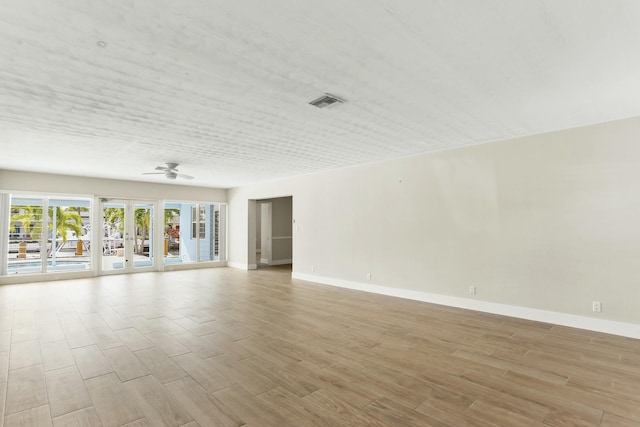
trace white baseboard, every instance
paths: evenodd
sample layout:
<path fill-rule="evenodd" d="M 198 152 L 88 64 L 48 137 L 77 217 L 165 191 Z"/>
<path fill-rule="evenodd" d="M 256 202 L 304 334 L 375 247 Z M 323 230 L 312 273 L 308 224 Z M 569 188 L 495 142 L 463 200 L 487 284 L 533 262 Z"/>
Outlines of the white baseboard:
<path fill-rule="evenodd" d="M 640 325 L 603 319 L 599 319 L 558 312 L 549 311 L 464 298 L 411 290 L 395 288 L 308 274 L 293 272 L 291 278 L 367 292 L 449 306 L 536 321 L 547 323 L 640 339 Z"/>
<path fill-rule="evenodd" d="M 206 261 L 204 262 L 199 262 L 195 263 L 193 262 L 185 263 L 165 264 L 161 271 L 179 271 L 197 269 L 212 268 L 225 267 L 229 264 L 225 261 Z"/>
<path fill-rule="evenodd" d="M 292 263 L 292 259 L 290 259 L 272 260 L 270 263 L 269 260 L 265 258 L 261 258 L 260 261 L 261 264 L 265 264 L 273 266 L 275 265 L 279 265 L 290 264 Z"/>
<path fill-rule="evenodd" d="M 257 269 L 257 264 L 247 264 L 232 262 L 227 262 L 227 266 L 233 268 L 245 270 L 253 270 Z"/>
<path fill-rule="evenodd" d="M 271 264 L 269 264 L 273 266 L 275 265 L 279 265 L 292 264 L 292 259 L 283 259 L 281 260 L 272 260 Z"/>

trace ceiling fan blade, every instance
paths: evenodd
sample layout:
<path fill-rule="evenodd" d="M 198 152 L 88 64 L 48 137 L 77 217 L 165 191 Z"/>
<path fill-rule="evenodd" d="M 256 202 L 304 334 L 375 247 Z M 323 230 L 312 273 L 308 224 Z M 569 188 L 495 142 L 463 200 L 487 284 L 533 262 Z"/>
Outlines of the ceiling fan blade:
<path fill-rule="evenodd" d="M 160 174 L 164 175 L 166 173 L 164 172 L 150 172 L 146 173 L 141 173 L 144 175 L 149 175 Z"/>
<path fill-rule="evenodd" d="M 181 178 L 189 180 L 194 179 L 194 177 L 189 175 L 183 174 L 178 174 L 177 176 Z"/>
<path fill-rule="evenodd" d="M 155 170 L 164 171 L 170 170 L 166 167 L 162 166 L 158 166 L 155 169 Z"/>

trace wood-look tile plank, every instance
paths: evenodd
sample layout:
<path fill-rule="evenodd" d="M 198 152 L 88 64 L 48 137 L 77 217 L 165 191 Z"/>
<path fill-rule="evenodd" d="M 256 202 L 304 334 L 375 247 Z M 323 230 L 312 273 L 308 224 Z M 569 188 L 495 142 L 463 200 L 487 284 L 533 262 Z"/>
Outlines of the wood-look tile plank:
<path fill-rule="evenodd" d="M 38 336 L 40 344 L 66 339 L 63 331 L 59 324 L 56 313 L 52 311 L 53 312 L 40 313 L 36 313 L 36 321 L 38 332 Z"/>
<path fill-rule="evenodd" d="M 43 405 L 10 415 L 6 416 L 5 419 L 4 427 L 50 427 L 53 425 L 48 405 Z"/>
<path fill-rule="evenodd" d="M 118 427 L 144 417 L 144 415 L 139 407 L 136 397 L 125 388 L 114 373 L 102 375 L 85 380 L 86 386 L 97 413 L 104 427 Z"/>
<path fill-rule="evenodd" d="M 219 400 L 235 414 L 244 421 L 258 425 L 279 427 L 287 424 L 287 418 L 281 414 L 251 393 L 247 392 L 244 388 L 238 385 L 223 389 L 213 393 L 214 397 Z"/>
<path fill-rule="evenodd" d="M 0 351 L 0 383 L 5 383 L 7 380 L 8 373 L 9 367 L 9 351 Z"/>
<path fill-rule="evenodd" d="M 124 382 L 132 379 L 141 377 L 149 374 L 148 370 L 126 346 L 122 346 L 102 351 L 106 359 L 111 365 L 121 381 Z"/>
<path fill-rule="evenodd" d="M 4 416 L 5 412 L 6 393 L 6 389 L 7 385 L 6 382 L 0 382 L 0 427 L 3 427 Z"/>
<path fill-rule="evenodd" d="M 117 333 L 118 330 L 122 330 L 127 328 L 131 328 L 132 325 L 130 320 L 120 315 L 117 311 L 110 307 L 99 311 L 98 314 L 109 328 Z"/>
<path fill-rule="evenodd" d="M 11 340 L 12 343 L 23 342 L 21 341 L 37 340 L 38 336 L 37 327 L 33 311 L 29 311 L 25 313 L 16 312 L 12 327 Z"/>
<path fill-rule="evenodd" d="M 306 402 L 299 397 L 289 392 L 283 388 L 279 387 L 260 394 L 257 397 L 279 413 L 286 414 L 287 421 L 292 425 L 301 425 L 312 427 L 323 427 L 329 425 L 338 424 L 338 420 L 332 417 L 332 413 L 329 412 L 321 414 L 316 413 L 306 407 Z"/>
<path fill-rule="evenodd" d="M 83 326 L 81 324 L 80 326 L 64 327 L 63 325 L 63 329 L 69 348 L 73 349 L 93 345 L 95 344 L 95 340 L 91 333 Z"/>
<path fill-rule="evenodd" d="M 378 427 L 387 427 L 388 425 L 369 414 L 356 405 L 352 403 L 347 399 L 343 399 L 338 395 L 322 389 L 301 398 L 312 411 L 318 414 L 322 414 L 333 413 L 338 422 L 343 422 L 348 425 L 362 425 Z"/>
<path fill-rule="evenodd" d="M 80 313 L 79 316 L 81 320 L 84 325 L 88 330 L 99 329 L 110 329 L 108 325 L 99 314 L 94 312 L 88 313 Z"/>
<path fill-rule="evenodd" d="M 175 361 L 170 358 L 163 352 L 159 349 L 155 347 L 138 351 L 135 354 L 138 358 L 155 378 L 161 383 L 167 383 L 187 376 L 187 373 L 175 363 Z"/>
<path fill-rule="evenodd" d="M 240 368 L 240 375 L 237 380 L 248 390 L 252 389 L 253 379 L 248 385 L 244 374 L 254 378 L 263 377 L 271 381 L 265 384 L 267 388 L 275 384 L 298 397 L 303 397 L 319 389 L 318 384 L 311 381 L 306 377 L 291 370 L 286 367 L 281 368 L 257 356 L 256 356 L 237 362 L 237 367 Z M 223 365 L 222 361 L 229 358 L 215 358 L 206 360 L 210 363 L 219 363 Z"/>
<path fill-rule="evenodd" d="M 167 334 L 172 334 L 184 332 L 186 330 L 178 325 L 173 320 L 163 317 L 158 317 L 154 314 L 152 318 L 139 317 L 131 318 L 132 325 L 140 332 L 146 336 L 149 334 L 159 332 Z"/>
<path fill-rule="evenodd" d="M 153 333 L 145 334 L 145 337 L 161 350 L 167 355 L 171 357 L 190 352 L 190 350 L 179 342 L 172 336 L 165 332 L 155 332 Z"/>
<path fill-rule="evenodd" d="M 281 350 L 277 350 L 260 340 L 252 338 L 247 338 L 237 342 L 240 346 L 268 361 L 281 367 L 304 360 L 298 352 Z M 322 364 L 326 366 L 326 362 Z"/>
<path fill-rule="evenodd" d="M 52 416 L 55 417 L 62 415 L 92 406 L 92 402 L 90 398 L 82 378 L 76 366 L 71 366 L 57 370 L 46 372 L 45 376 L 49 399 L 49 404 Z"/>
<path fill-rule="evenodd" d="M 203 388 L 209 392 L 213 392 L 223 388 L 229 387 L 235 383 L 232 370 L 223 367 L 215 363 L 208 363 L 193 353 L 187 353 L 187 354 L 176 356 L 173 359 L 177 365 L 199 383 Z"/>
<path fill-rule="evenodd" d="M 548 382 L 524 375 L 511 372 L 502 377 L 488 376 L 476 371 L 469 371 L 464 374 L 463 379 L 499 391 L 507 390 L 511 393 L 516 394 L 524 399 L 532 401 L 556 410 L 553 418 L 562 413 L 573 414 L 584 421 L 598 425 L 604 412 L 593 405 L 581 402 L 577 393 L 572 393 L 564 386 Z M 558 411 L 559 407 L 564 409 Z"/>
<path fill-rule="evenodd" d="M 137 420 L 122 426 L 123 427 L 155 427 L 162 426 L 157 424 L 153 424 L 145 418 L 144 418 Z"/>
<path fill-rule="evenodd" d="M 10 347 L 11 339 L 11 330 L 2 330 L 4 331 L 0 331 L 0 352 L 9 351 Z"/>
<path fill-rule="evenodd" d="M 0 304 L 0 320 L 0 332 L 1 332 L 11 331 L 12 327 L 13 319 L 13 307 L 9 304 Z M 2 340 L 0 339 L 0 349 L 2 348 L 1 346 Z M 0 333 L 0 338 L 3 335 Z"/>
<path fill-rule="evenodd" d="M 580 413 L 569 412 L 562 410 L 552 410 L 544 420 L 544 425 L 554 427 L 577 426 L 587 427 L 600 425 L 600 420 L 596 421 L 593 419 L 589 419 Z"/>
<path fill-rule="evenodd" d="M 10 370 L 23 368 L 40 364 L 42 364 L 42 358 L 40 352 L 40 346 L 38 340 L 28 340 L 13 343 L 11 347 L 9 365 Z"/>
<path fill-rule="evenodd" d="M 222 327 L 214 334 L 206 335 L 199 338 L 206 341 L 220 352 L 224 354 L 228 357 L 232 357 L 238 360 L 243 360 L 255 356 L 255 354 L 247 350 L 241 346 L 229 336 L 226 333 L 226 325 Z"/>
<path fill-rule="evenodd" d="M 531 418 L 529 413 L 523 413 L 518 410 L 519 408 L 506 407 L 500 401 L 487 399 L 476 399 L 466 412 L 480 420 L 484 420 L 488 423 L 492 423 L 496 425 L 525 426 L 536 424 L 542 424 L 545 419 L 548 415 L 548 411 L 537 419 Z"/>
<path fill-rule="evenodd" d="M 59 341 L 42 343 L 40 345 L 43 362 L 45 372 L 60 369 L 66 367 L 75 365 L 75 361 L 66 340 Z"/>
<path fill-rule="evenodd" d="M 84 379 L 88 379 L 93 377 L 100 376 L 112 372 L 113 370 L 111 366 L 104 356 L 104 355 L 96 345 L 91 345 L 89 346 L 72 349 L 72 355 L 81 374 Z"/>
<path fill-rule="evenodd" d="M 209 393 L 199 385 L 196 381 L 188 377 L 163 385 L 174 398 L 201 426 L 208 426 L 235 427 L 243 425 L 243 421 L 227 407 L 215 398 L 210 398 Z"/>
<path fill-rule="evenodd" d="M 602 427 L 638 427 L 638 422 L 631 420 L 627 418 L 612 414 L 605 413 L 603 417 L 602 421 L 600 425 Z"/>
<path fill-rule="evenodd" d="M 198 322 L 186 317 L 174 320 L 175 323 L 191 333 L 192 334 L 198 336 L 211 334 L 215 332 L 215 328 L 209 325 Z"/>
<path fill-rule="evenodd" d="M 174 338 L 192 352 L 196 354 L 203 359 L 216 356 L 222 353 L 222 349 L 217 346 L 213 343 L 200 336 L 192 334 L 191 332 L 186 331 L 172 336 Z"/>
<path fill-rule="evenodd" d="M 321 369 L 310 363 L 302 361 L 288 366 L 289 369 L 306 379 L 308 383 L 316 384 L 320 391 L 328 391 L 331 393 L 335 393 L 343 399 L 358 407 L 363 407 L 384 396 L 377 391 L 371 392 L 364 387 L 348 379 L 344 379 L 340 374 L 325 369 Z"/>
<path fill-rule="evenodd" d="M 145 416 L 145 418 L 153 427 L 179 427 L 194 420 L 192 416 L 186 411 L 181 406 L 175 399 L 166 392 L 162 385 L 156 379 L 151 376 L 147 376 L 128 382 L 126 385 L 131 391 L 139 396 L 140 407 Z"/>
<path fill-rule="evenodd" d="M 7 386 L 5 408 L 5 416 L 48 404 L 47 393 L 42 365 L 37 365 L 29 367 L 9 371 Z"/>
<path fill-rule="evenodd" d="M 438 426 L 447 427 L 450 425 L 436 420 L 402 405 L 384 397 L 375 401 L 363 408 L 363 411 L 384 423 L 391 426 L 406 427 L 413 426 L 417 427 L 426 426 Z"/>
<path fill-rule="evenodd" d="M 124 344 L 119 338 L 116 333 L 107 327 L 102 327 L 98 328 L 90 328 L 89 331 L 98 347 L 103 350 L 110 349 L 116 347 L 123 346 Z"/>
<path fill-rule="evenodd" d="M 116 330 L 115 332 L 118 337 L 130 350 L 134 352 L 145 349 L 154 347 L 154 344 L 152 343 L 139 332 L 134 328 L 128 328 L 124 329 Z"/>
<path fill-rule="evenodd" d="M 94 407 L 90 407 L 53 418 L 53 427 L 102 427 L 99 417 Z"/>

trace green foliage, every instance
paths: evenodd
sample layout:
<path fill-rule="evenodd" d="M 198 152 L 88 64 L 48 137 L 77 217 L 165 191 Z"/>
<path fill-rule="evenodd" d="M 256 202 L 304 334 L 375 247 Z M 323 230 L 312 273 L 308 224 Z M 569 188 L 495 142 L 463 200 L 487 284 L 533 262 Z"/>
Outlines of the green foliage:
<path fill-rule="evenodd" d="M 56 205 L 55 209 L 56 229 L 57 235 L 62 238 L 62 245 L 66 244 L 68 231 L 73 231 L 79 238 L 82 234 L 82 219 L 76 208 L 63 208 Z M 53 225 L 52 221 L 54 216 L 54 208 L 50 207 L 49 212 L 48 228 L 53 230 Z"/>
<path fill-rule="evenodd" d="M 105 208 L 104 211 L 105 220 L 106 224 L 110 226 L 113 229 L 117 229 L 122 236 L 124 233 L 124 208 Z"/>
<path fill-rule="evenodd" d="M 82 218 L 75 207 L 69 207 L 65 208 L 58 206 L 54 207 L 49 207 L 47 211 L 47 229 L 52 231 L 54 227 L 53 220 L 55 215 L 55 224 L 56 236 L 54 236 L 52 245 L 48 250 L 47 257 L 54 249 L 56 240 L 60 236 L 63 246 L 67 241 L 67 235 L 69 231 L 75 232 L 76 236 L 80 237 L 83 231 L 82 226 Z M 41 206 L 21 205 L 11 205 L 10 232 L 15 232 L 19 222 L 30 240 L 40 240 L 43 232 L 42 221 L 43 208 Z"/>
<path fill-rule="evenodd" d="M 16 205 L 11 205 L 11 212 L 10 225 L 9 229 L 11 233 L 17 231 L 17 224 L 20 223 L 30 238 L 34 235 L 39 235 L 41 230 L 42 206 Z"/>

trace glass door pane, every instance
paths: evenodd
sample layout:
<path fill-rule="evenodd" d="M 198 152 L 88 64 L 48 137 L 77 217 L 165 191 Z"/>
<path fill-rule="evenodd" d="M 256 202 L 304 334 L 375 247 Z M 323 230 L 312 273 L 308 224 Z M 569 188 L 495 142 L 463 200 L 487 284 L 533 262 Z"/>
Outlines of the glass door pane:
<path fill-rule="evenodd" d="M 55 244 L 50 246 L 48 257 L 47 271 L 60 271 L 89 270 L 91 266 L 90 259 L 91 239 L 90 228 L 91 221 L 90 212 L 90 201 L 86 199 L 57 199 L 51 198 L 49 202 L 48 215 L 48 228 L 53 242 L 55 238 Z"/>
<path fill-rule="evenodd" d="M 199 207 L 199 255 L 198 261 L 208 261 L 213 260 L 213 256 L 214 248 L 212 244 L 213 218 L 213 205 L 206 204 L 201 204 Z"/>
<path fill-rule="evenodd" d="M 39 273 L 43 272 L 43 267 L 42 256 L 44 239 L 43 232 L 43 216 L 44 200 L 41 198 L 19 198 L 11 198 L 10 213 L 9 236 L 8 265 L 7 270 L 8 274 L 33 273 Z"/>
<path fill-rule="evenodd" d="M 181 239 L 181 228 L 183 203 L 165 203 L 164 210 L 164 264 L 176 263 L 183 262 L 180 255 Z M 188 236 L 189 227 L 186 228 Z M 188 208 L 185 212 L 188 214 Z"/>
<path fill-rule="evenodd" d="M 106 273 L 113 272 L 130 273 L 135 271 L 152 270 L 154 262 L 154 203 L 126 200 L 108 200 L 103 203 L 104 232 L 103 243 L 102 271 Z"/>
<path fill-rule="evenodd" d="M 154 226 L 153 221 L 153 205 L 146 203 L 135 203 L 133 206 L 135 231 L 134 235 L 134 243 L 133 247 L 134 251 L 133 262 L 134 268 L 149 267 L 153 266 L 153 249 L 154 245 L 153 238 L 153 230 Z"/>
<path fill-rule="evenodd" d="M 126 264 L 125 259 L 124 234 L 125 236 L 125 203 L 113 203 L 103 203 L 103 228 L 104 230 L 103 239 L 102 271 L 124 270 Z"/>

